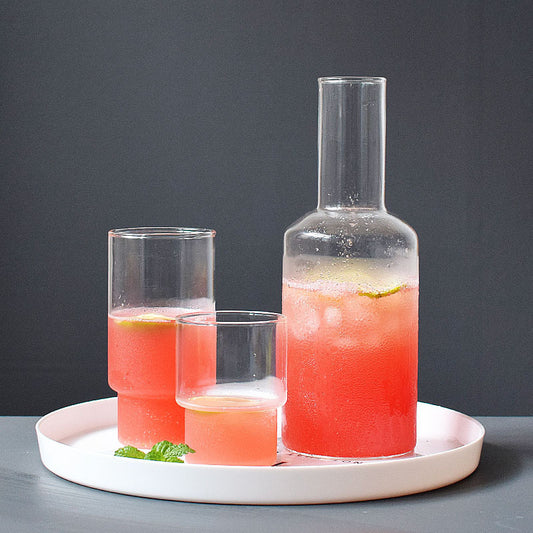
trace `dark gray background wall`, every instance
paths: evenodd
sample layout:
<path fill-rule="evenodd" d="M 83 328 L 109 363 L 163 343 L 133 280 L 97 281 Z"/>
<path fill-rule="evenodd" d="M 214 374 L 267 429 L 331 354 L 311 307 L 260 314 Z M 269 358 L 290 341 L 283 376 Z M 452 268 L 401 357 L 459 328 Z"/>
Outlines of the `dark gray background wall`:
<path fill-rule="evenodd" d="M 387 207 L 418 230 L 421 253 L 420 352 L 420 399 L 475 414 L 533 415 L 531 291 L 531 147 L 532 11 L 530 2 L 458 1 L 137 1 L 0 1 L 0 120 L 2 344 L 0 358 L 0 414 L 41 414 L 68 404 L 111 395 L 106 376 L 106 233 L 110 228 L 145 225 L 211 226 L 218 230 L 216 287 L 218 307 L 279 310 L 283 229 L 316 204 L 316 153 L 317 77 L 323 75 L 380 75 L 388 78 Z"/>

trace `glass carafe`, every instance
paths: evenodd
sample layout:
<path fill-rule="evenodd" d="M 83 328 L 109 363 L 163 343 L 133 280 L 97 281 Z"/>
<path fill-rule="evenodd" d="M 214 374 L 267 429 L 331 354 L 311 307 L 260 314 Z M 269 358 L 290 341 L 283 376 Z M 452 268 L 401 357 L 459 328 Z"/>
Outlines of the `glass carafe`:
<path fill-rule="evenodd" d="M 331 77 L 319 79 L 319 117 L 318 140 L 319 166 L 319 207 L 295 222 L 285 233 L 283 272 L 283 312 L 288 318 L 288 361 L 287 376 L 288 398 L 284 411 L 282 431 L 285 446 L 296 452 L 320 456 L 347 457 L 386 457 L 412 452 L 416 442 L 418 311 L 418 239 L 412 228 L 386 211 L 384 203 L 385 137 L 385 79 L 366 77 Z"/>

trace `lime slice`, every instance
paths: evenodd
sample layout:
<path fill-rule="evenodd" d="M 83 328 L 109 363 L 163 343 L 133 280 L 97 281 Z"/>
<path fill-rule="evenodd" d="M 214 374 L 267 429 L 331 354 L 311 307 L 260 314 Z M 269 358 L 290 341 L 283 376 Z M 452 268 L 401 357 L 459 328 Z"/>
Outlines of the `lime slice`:
<path fill-rule="evenodd" d="M 374 260 L 360 259 L 350 261 L 330 259 L 329 264 L 316 266 L 306 273 L 305 282 L 318 283 L 348 284 L 350 291 L 356 292 L 360 295 L 376 299 L 394 294 L 407 286 L 405 283 L 400 283 L 396 272 L 387 269 Z"/>
<path fill-rule="evenodd" d="M 358 294 L 362 296 L 366 296 L 375 299 L 380 298 L 394 294 L 398 292 L 403 288 L 405 287 L 405 284 L 402 284 L 388 290 L 382 291 L 376 291 L 374 292 L 370 291 L 368 292 L 364 291 L 360 291 Z"/>
<path fill-rule="evenodd" d="M 124 319 L 118 319 L 117 322 L 119 325 L 127 327 L 145 327 L 167 325 L 174 325 L 174 319 L 170 317 L 164 315 L 153 313 L 147 313 Z"/>
<path fill-rule="evenodd" d="M 308 271 L 305 276 L 305 280 L 309 282 L 314 282 L 318 281 L 342 283 L 369 284 L 375 280 L 375 270 L 372 269 L 373 264 L 364 260 L 360 260 L 356 263 L 331 259 L 329 264 L 317 266 Z"/>
<path fill-rule="evenodd" d="M 145 313 L 147 314 L 142 314 L 135 317 L 135 320 L 149 321 L 154 322 L 172 322 L 173 318 L 164 315 L 153 313 Z"/>

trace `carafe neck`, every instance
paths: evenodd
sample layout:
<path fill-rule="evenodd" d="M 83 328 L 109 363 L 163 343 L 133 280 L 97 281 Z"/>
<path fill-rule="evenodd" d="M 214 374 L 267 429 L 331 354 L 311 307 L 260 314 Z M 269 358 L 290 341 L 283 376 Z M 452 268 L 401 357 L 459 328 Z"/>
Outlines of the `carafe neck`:
<path fill-rule="evenodd" d="M 384 209 L 385 137 L 385 78 L 354 77 L 319 78 L 319 111 L 318 134 L 319 184 L 319 209 L 359 208 Z"/>

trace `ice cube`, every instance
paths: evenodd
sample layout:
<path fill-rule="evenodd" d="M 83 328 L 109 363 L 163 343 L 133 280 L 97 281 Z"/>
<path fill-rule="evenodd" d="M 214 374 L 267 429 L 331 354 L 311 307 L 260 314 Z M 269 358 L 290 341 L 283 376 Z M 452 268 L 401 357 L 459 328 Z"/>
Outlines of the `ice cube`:
<path fill-rule="evenodd" d="M 290 316 L 288 321 L 290 330 L 292 335 L 299 340 L 303 340 L 310 337 L 312 335 L 317 331 L 320 325 L 320 316 L 316 309 L 302 307 L 297 314 Z"/>
<path fill-rule="evenodd" d="M 330 326 L 335 326 L 340 324 L 342 319 L 342 313 L 339 308 L 330 306 L 325 309 L 324 314 L 324 318 L 326 323 Z"/>

